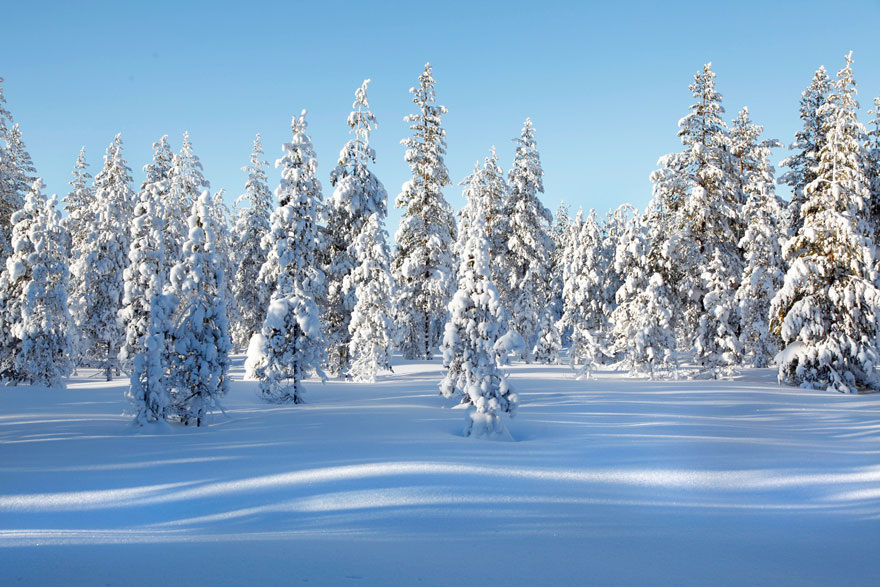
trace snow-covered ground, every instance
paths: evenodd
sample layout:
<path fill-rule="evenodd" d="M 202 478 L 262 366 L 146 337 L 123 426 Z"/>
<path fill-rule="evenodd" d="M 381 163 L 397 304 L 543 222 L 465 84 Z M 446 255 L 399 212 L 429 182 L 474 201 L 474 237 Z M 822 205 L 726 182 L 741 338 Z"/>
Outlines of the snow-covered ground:
<path fill-rule="evenodd" d="M 771 370 L 749 371 L 732 382 L 696 381 L 648 382 L 602 372 L 597 380 L 575 381 L 566 367 L 512 366 L 511 377 L 522 406 L 509 427 L 516 442 L 480 441 L 461 436 L 465 413 L 436 393 L 443 372 L 439 361 L 405 363 L 373 385 L 336 382 L 312 383 L 304 406 L 272 406 L 257 400 L 255 383 L 241 381 L 242 361 L 239 356 L 225 410 L 202 429 L 170 427 L 133 428 L 124 414 L 123 380 L 105 383 L 82 372 L 64 391 L 24 388 L 0 388 L 0 583 L 7 585 L 270 584 L 353 585 L 804 584 L 827 585 L 880 585 L 880 395 L 850 396 L 779 387 Z"/>

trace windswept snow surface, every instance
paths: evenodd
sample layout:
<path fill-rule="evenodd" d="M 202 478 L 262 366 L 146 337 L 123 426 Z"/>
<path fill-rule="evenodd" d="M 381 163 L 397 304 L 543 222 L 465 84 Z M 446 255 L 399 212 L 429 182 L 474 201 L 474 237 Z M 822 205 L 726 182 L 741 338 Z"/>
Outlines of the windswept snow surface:
<path fill-rule="evenodd" d="M 159 425 L 135 428 L 124 414 L 123 379 L 105 384 L 84 371 L 62 391 L 32 387 L 0 388 L 0 574 L 4 585 L 278 584 L 349 585 L 815 584 L 880 585 L 880 394 L 854 396 L 777 386 L 773 370 L 753 370 L 732 381 L 649 382 L 609 373 L 581 382 L 564 366 L 513 365 L 509 379 L 522 401 L 517 417 L 507 424 L 515 442 L 495 442 L 462 437 L 465 413 L 440 396 L 441 362 L 395 362 L 395 374 L 382 375 L 376 384 L 310 381 L 305 406 L 268 405 L 257 399 L 257 382 L 241 381 L 243 357 L 237 357 L 225 410 L 201 429 Z"/>

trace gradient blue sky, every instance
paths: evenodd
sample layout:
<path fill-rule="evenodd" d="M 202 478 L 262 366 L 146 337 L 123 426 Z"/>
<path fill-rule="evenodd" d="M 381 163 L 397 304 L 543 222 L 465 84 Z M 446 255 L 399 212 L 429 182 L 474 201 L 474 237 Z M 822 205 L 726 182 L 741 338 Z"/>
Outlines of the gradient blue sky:
<path fill-rule="evenodd" d="M 703 63 L 712 61 L 729 120 L 746 104 L 767 135 L 790 143 L 798 124 L 798 100 L 816 68 L 823 63 L 832 75 L 843 65 L 843 55 L 853 49 L 863 113 L 880 90 L 880 51 L 877 44 L 880 2 L 766 2 L 706 3 L 698 7 L 692 2 L 614 2 L 592 7 L 585 2 L 299 2 L 10 2 L 5 6 L 0 70 L 9 107 L 49 191 L 66 194 L 72 166 L 82 144 L 95 174 L 109 140 L 119 131 L 138 186 L 154 140 L 167 133 L 175 150 L 187 129 L 213 188 L 227 188 L 230 200 L 241 193 L 254 133 L 262 133 L 267 157 L 273 164 L 290 132 L 290 117 L 306 107 L 326 195 L 330 193 L 328 175 L 349 132 L 345 124 L 355 90 L 365 78 L 372 78 L 368 96 L 380 126 L 373 136 L 378 159 L 375 169 L 393 200 L 409 173 L 399 141 L 409 133 L 403 117 L 414 110 L 408 91 L 428 60 L 433 64 L 439 102 L 447 107 L 448 168 L 457 184 L 495 144 L 506 169 L 511 163 L 514 139 L 528 115 L 534 122 L 545 171 L 545 204 L 554 211 L 559 201 L 603 211 L 628 201 L 642 209 L 652 195 L 648 178 L 659 156 L 679 149 L 677 123 L 692 102 L 687 86 Z M 444 193 L 456 209 L 462 206 L 461 188 L 455 184 Z M 390 234 L 396 230 L 400 212 L 391 211 Z M 270 171 L 273 190 L 279 174 Z"/>

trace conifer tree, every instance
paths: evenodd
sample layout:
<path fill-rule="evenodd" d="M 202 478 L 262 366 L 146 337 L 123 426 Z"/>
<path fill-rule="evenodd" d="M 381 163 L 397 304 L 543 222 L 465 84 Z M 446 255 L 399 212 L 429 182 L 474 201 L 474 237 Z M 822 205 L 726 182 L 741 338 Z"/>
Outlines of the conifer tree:
<path fill-rule="evenodd" d="M 352 274 L 366 259 L 357 257 L 356 244 L 370 217 L 375 214 L 380 224 L 384 224 L 384 219 L 387 214 L 387 194 L 381 182 L 369 167 L 376 159 L 375 151 L 370 145 L 370 134 L 377 126 L 376 119 L 370 108 L 367 96 L 368 79 L 358 88 L 347 123 L 353 136 L 341 150 L 337 166 L 331 174 L 331 183 L 335 189 L 328 205 L 327 218 L 326 245 L 323 250 L 322 263 L 326 269 L 328 284 L 323 318 L 327 329 L 328 365 L 331 372 L 340 376 L 346 376 L 351 365 L 352 332 L 351 327 L 352 314 L 357 300 Z"/>
<path fill-rule="evenodd" d="M 182 247 L 188 236 L 187 220 L 193 206 L 203 190 L 210 190 L 210 183 L 203 177 L 203 167 L 190 142 L 188 132 L 184 132 L 180 153 L 172 155 L 171 166 L 168 172 L 168 188 L 165 199 L 162 203 L 166 214 L 166 238 L 165 249 L 170 265 L 182 260 Z M 164 166 L 167 155 L 167 143 L 164 136 L 158 145 L 154 161 L 158 171 Z"/>
<path fill-rule="evenodd" d="M 736 275 L 741 275 L 743 267 L 742 253 L 737 246 L 745 231 L 745 223 L 741 213 L 742 198 L 735 159 L 731 154 L 731 140 L 727 125 L 723 121 L 722 96 L 715 90 L 714 73 L 709 62 L 694 76 L 694 83 L 689 86 L 696 103 L 690 107 L 691 112 L 680 121 L 678 134 L 684 147 L 684 151 L 663 156 L 658 163 L 662 167 L 653 173 L 654 195 L 648 213 L 652 227 L 664 240 L 656 245 L 663 257 L 656 268 L 662 272 L 664 287 L 675 287 L 673 298 L 675 322 L 679 343 L 682 348 L 690 348 L 704 312 L 705 281 L 703 277 L 718 248 L 725 269 Z"/>
<path fill-rule="evenodd" d="M 41 193 L 42 179 L 37 179 L 26 197 L 24 207 L 13 215 L 12 254 L 6 261 L 6 270 L 0 276 L 0 325 L 3 331 L 0 335 L 0 377 L 11 383 L 39 384 L 51 387 L 63 386 L 62 379 L 70 374 L 72 368 L 70 359 L 71 349 L 67 296 L 69 237 L 61 222 L 54 198 L 48 201 Z"/>
<path fill-rule="evenodd" d="M 803 122 L 803 128 L 795 133 L 795 142 L 788 148 L 796 152 L 782 161 L 781 165 L 790 169 L 780 177 L 780 181 L 792 187 L 792 197 L 788 207 L 788 236 L 795 236 L 802 225 L 801 208 L 805 200 L 805 188 L 816 179 L 819 162 L 819 153 L 824 145 L 828 122 L 828 109 L 823 107 L 833 89 L 833 83 L 828 76 L 823 65 L 816 71 L 810 84 L 802 94 L 800 105 L 800 118 Z"/>
<path fill-rule="evenodd" d="M 675 308 L 674 296 L 659 270 L 663 264 L 662 255 L 655 243 L 661 242 L 661 224 L 646 225 L 644 217 L 636 215 L 632 218 L 618 244 L 615 259 L 615 270 L 623 279 L 623 284 L 616 294 L 617 306 L 612 314 L 614 341 L 612 349 L 613 354 L 622 356 L 632 375 L 646 373 L 651 378 L 666 374 L 677 375 L 676 339 L 673 321 Z"/>
<path fill-rule="evenodd" d="M 880 96 L 873 99 L 873 108 L 867 112 L 874 116 L 869 123 L 864 146 L 865 156 L 865 173 L 869 183 L 870 197 L 870 209 L 874 230 L 874 244 L 880 243 Z"/>
<path fill-rule="evenodd" d="M 279 207 L 273 212 L 271 229 L 264 241 L 268 251 L 267 260 L 261 271 L 261 279 L 273 285 L 273 292 L 260 335 L 251 341 L 246 368 L 247 376 L 260 379 L 260 393 L 266 401 L 302 403 L 304 390 L 302 381 L 314 370 L 323 378 L 321 367 L 326 358 L 321 320 L 316 302 L 322 287 L 323 275 L 317 264 L 316 256 L 321 244 L 318 222 L 321 205 L 321 185 L 316 176 L 317 164 L 303 111 L 292 123 L 293 140 L 283 146 L 285 154 L 275 166 L 282 168 L 282 180 L 276 192 Z"/>
<path fill-rule="evenodd" d="M 419 112 L 404 117 L 414 134 L 401 142 L 406 148 L 405 159 L 410 166 L 412 177 L 402 187 L 402 192 L 397 196 L 395 207 L 404 209 L 403 217 L 396 235 L 397 251 L 391 265 L 399 294 L 396 301 L 402 348 L 405 357 L 411 359 L 419 357 L 430 359 L 432 350 L 438 345 L 447 312 L 447 304 L 454 288 L 454 262 L 452 250 L 455 239 L 455 222 L 452 209 L 443 197 L 442 188 L 451 184 L 444 160 L 446 145 L 442 117 L 447 111 L 446 107 L 436 105 L 435 84 L 430 64 L 426 64 L 424 72 L 419 76 L 419 86 L 410 89 Z"/>
<path fill-rule="evenodd" d="M 782 285 L 784 274 L 784 260 L 782 256 L 780 241 L 787 229 L 784 214 L 784 205 L 775 193 L 774 169 L 769 162 L 772 148 L 782 146 L 778 140 L 759 141 L 763 128 L 750 122 L 747 109 L 743 109 L 735 122 L 732 133 L 734 140 L 734 154 L 741 163 L 742 187 L 746 201 L 743 212 L 748 222 L 745 234 L 739 244 L 744 253 L 746 265 L 735 298 L 738 307 L 740 339 L 743 365 L 751 367 L 766 367 L 778 351 L 779 340 L 769 329 L 769 313 L 770 301 Z"/>
<path fill-rule="evenodd" d="M 139 196 L 130 225 L 131 243 L 128 254 L 129 263 L 123 273 L 124 285 L 124 293 L 119 318 L 125 328 L 125 338 L 119 352 L 119 360 L 125 370 L 131 373 L 132 362 L 137 355 L 144 352 L 144 344 L 152 322 L 151 313 L 155 297 L 163 293 L 167 282 L 166 265 L 164 247 L 164 213 L 161 207 L 159 196 L 155 191 L 157 184 L 151 183 Z"/>
<path fill-rule="evenodd" d="M 447 373 L 440 385 L 441 393 L 447 397 L 461 395 L 464 403 L 471 404 L 465 429 L 465 436 L 496 438 L 510 438 L 501 416 L 506 413 L 513 415 L 518 403 L 518 398 L 508 385 L 506 377 L 498 365 L 498 352 L 496 345 L 504 331 L 504 310 L 491 278 L 485 221 L 478 211 L 470 219 L 469 236 L 463 247 L 458 274 L 458 289 L 449 304 L 450 318 L 446 325 L 442 346 L 443 360 Z"/>
<path fill-rule="evenodd" d="M 569 262 L 564 271 L 563 295 L 564 311 L 560 325 L 571 329 L 570 365 L 582 375 L 589 375 L 594 367 L 602 362 L 609 344 L 606 338 L 610 333 L 610 323 L 609 302 L 606 298 L 605 279 L 607 268 L 602 235 L 595 210 L 591 210 L 585 220 L 581 211 L 575 223 L 579 228 L 579 233 L 570 235 L 569 249 L 563 257 Z"/>
<path fill-rule="evenodd" d="M 863 145 L 864 129 L 856 118 L 857 106 L 850 54 L 820 112 L 827 119 L 827 133 L 820 151 L 816 178 L 804 188 L 805 200 L 800 210 L 803 227 L 785 246 L 784 252 L 790 265 L 782 288 L 773 299 L 771 306 L 771 326 L 786 346 L 778 361 L 780 381 L 802 386 L 852 393 L 863 387 L 876 387 L 878 383 L 878 321 L 880 317 L 880 292 L 876 287 L 876 258 L 872 224 L 865 218 L 871 192 L 864 171 Z"/>
<path fill-rule="evenodd" d="M 217 226 L 213 216 L 211 196 L 206 189 L 195 203 L 188 220 L 189 236 L 182 249 L 184 257 L 171 271 L 170 282 L 177 300 L 168 347 L 170 351 L 167 383 L 171 393 L 169 410 L 186 425 L 193 423 L 199 427 L 207 414 L 214 410 L 228 390 L 229 353 L 231 349 L 226 316 L 225 288 L 223 270 L 216 256 Z"/>
<path fill-rule="evenodd" d="M 102 366 L 108 381 L 112 379 L 114 370 L 118 370 L 117 356 L 124 337 L 124 330 L 117 317 L 124 295 L 123 273 L 128 264 L 130 241 L 127 223 L 132 214 L 129 210 L 133 197 L 129 184 L 131 180 L 130 171 L 123 157 L 121 138 L 118 134 L 108 147 L 104 160 L 104 166 L 94 179 L 94 199 L 89 208 L 87 228 L 83 227 L 83 234 L 89 234 L 74 252 L 74 262 L 71 268 L 77 289 L 72 293 L 71 308 L 77 329 L 83 341 L 82 353 L 93 363 Z"/>
<path fill-rule="evenodd" d="M 36 179 L 36 172 L 29 154 L 23 142 L 20 129 L 17 124 L 7 125 L 12 123 L 12 116 L 3 107 L 2 87 L 0 87 L 0 133 L 0 261 L 4 260 L 11 252 L 10 241 L 12 225 L 11 216 L 23 206 L 25 197 Z"/>
<path fill-rule="evenodd" d="M 517 141 L 515 159 L 508 177 L 509 194 L 503 210 L 504 231 L 508 236 L 503 263 L 506 281 L 501 289 L 502 298 L 515 327 L 527 344 L 523 359 L 554 362 L 558 351 L 556 325 L 546 311 L 551 298 L 551 270 L 553 243 L 549 235 L 553 215 L 540 201 L 538 194 L 543 192 L 543 174 L 531 119 L 526 119 L 521 136 Z"/>
<path fill-rule="evenodd" d="M 250 340 L 256 333 L 260 332 L 271 293 L 266 283 L 259 278 L 259 272 L 266 259 L 266 251 L 262 245 L 262 239 L 269 233 L 272 208 L 272 195 L 267 184 L 267 162 L 263 160 L 263 152 L 260 134 L 255 139 L 249 165 L 242 168 L 248 175 L 244 193 L 236 200 L 236 204 L 247 202 L 247 207 L 240 209 L 234 229 L 234 240 L 237 250 L 237 265 L 232 284 L 232 289 L 240 314 L 240 321 L 232 327 L 233 343 L 239 348 L 247 348 Z"/>
<path fill-rule="evenodd" d="M 238 254 L 230 226 L 230 212 L 224 198 L 225 190 L 220 188 L 212 197 L 210 209 L 216 230 L 215 239 L 215 257 L 223 274 L 224 290 L 223 294 L 226 301 L 227 322 L 230 334 L 240 321 L 240 313 L 233 293 L 231 281 L 235 275 L 236 261 Z"/>
<path fill-rule="evenodd" d="M 169 383 L 170 355 L 169 343 L 173 340 L 172 321 L 178 299 L 171 293 L 153 295 L 149 302 L 148 324 L 142 347 L 134 357 L 129 389 L 125 392 L 135 414 L 134 424 L 142 425 L 167 419 L 171 412 L 171 400 L 168 387 Z"/>
<path fill-rule="evenodd" d="M 355 254 L 360 263 L 351 274 L 351 281 L 357 301 L 353 310 L 349 326 L 351 338 L 349 352 L 351 360 L 350 374 L 355 381 L 375 382 L 377 371 L 391 369 L 390 360 L 393 344 L 394 322 L 388 302 L 393 298 L 393 281 L 390 271 L 390 255 L 387 242 L 387 235 L 380 214 L 372 214 L 364 226 L 355 244 Z"/>
<path fill-rule="evenodd" d="M 87 184 L 92 177 L 88 170 L 88 165 L 85 158 L 84 146 L 80 151 L 73 170 L 73 178 L 69 183 L 71 190 L 63 199 L 67 215 L 62 221 L 71 238 L 70 261 L 71 268 L 68 287 L 68 292 L 73 303 L 76 299 L 79 293 L 83 292 L 83 286 L 77 274 L 73 272 L 73 266 L 82 252 L 86 250 L 86 244 L 91 232 L 91 222 L 90 218 L 94 197 L 94 190 Z M 77 328 L 76 321 L 72 318 L 70 324 L 70 332 L 73 346 L 72 357 L 75 366 L 78 363 L 83 352 L 83 340 Z M 75 316 L 75 305 L 71 309 L 71 317 Z"/>

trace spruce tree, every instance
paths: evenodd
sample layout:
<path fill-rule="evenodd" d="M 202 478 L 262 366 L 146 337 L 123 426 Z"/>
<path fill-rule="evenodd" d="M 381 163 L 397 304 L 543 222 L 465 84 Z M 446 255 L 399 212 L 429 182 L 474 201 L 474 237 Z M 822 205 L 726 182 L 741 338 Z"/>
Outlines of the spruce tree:
<path fill-rule="evenodd" d="M 25 197 L 36 179 L 36 172 L 30 156 L 23 142 L 20 129 L 16 123 L 3 129 L 6 124 L 12 122 L 11 116 L 3 107 L 2 87 L 0 87 L 0 261 L 2 261 L 11 253 L 10 242 L 12 224 L 11 216 L 23 206 Z"/>
<path fill-rule="evenodd" d="M 816 71 L 810 84 L 802 94 L 800 105 L 800 118 L 803 122 L 803 128 L 796 132 L 794 143 L 788 148 L 796 152 L 783 160 L 781 165 L 790 169 L 780 177 L 780 181 L 791 186 L 792 196 L 788 208 L 788 236 L 796 235 L 803 221 L 800 210 L 806 198 L 805 188 L 816 179 L 819 162 L 819 153 L 824 145 L 828 122 L 828 109 L 823 107 L 833 89 L 833 83 L 828 76 L 823 65 Z"/>
<path fill-rule="evenodd" d="M 187 132 L 185 132 L 179 153 L 172 155 L 171 166 L 168 172 L 168 189 L 163 204 L 166 214 L 166 238 L 165 249 L 170 265 L 179 262 L 183 257 L 182 247 L 188 236 L 187 220 L 193 206 L 203 190 L 210 190 L 210 184 L 204 177 L 202 164 L 194 151 Z M 157 166 L 164 165 L 167 145 L 164 136 L 158 145 L 154 161 Z"/>
<path fill-rule="evenodd" d="M 718 248 L 724 269 L 734 275 L 741 275 L 744 263 L 738 244 L 745 231 L 745 222 L 741 213 L 742 200 L 736 159 L 732 156 L 730 132 L 723 120 L 722 96 L 715 90 L 714 73 L 709 63 L 695 75 L 694 82 L 689 87 L 696 102 L 690 108 L 691 112 L 679 122 L 679 136 L 684 147 L 684 151 L 663 156 L 658 163 L 662 167 L 653 173 L 654 197 L 648 209 L 649 223 L 664 240 L 656 244 L 663 257 L 656 268 L 662 272 L 664 287 L 675 287 L 673 298 L 675 322 L 679 344 L 682 348 L 690 348 L 705 311 L 706 280 L 703 278 Z"/>
<path fill-rule="evenodd" d="M 372 214 L 363 228 L 355 244 L 355 254 L 360 263 L 351 274 L 351 281 L 357 301 L 353 310 L 349 327 L 351 337 L 348 354 L 351 360 L 349 373 L 355 381 L 375 382 L 377 371 L 391 370 L 390 359 L 393 346 L 394 324 L 389 302 L 393 297 L 393 281 L 390 271 L 390 256 L 384 224 L 379 214 Z"/>
<path fill-rule="evenodd" d="M 555 322 L 547 311 L 551 298 L 551 278 L 553 243 L 549 235 L 553 215 L 540 201 L 539 194 L 543 192 L 543 174 L 531 120 L 527 118 L 517 143 L 514 162 L 508 176 L 509 194 L 502 213 L 507 242 L 503 264 L 506 280 L 501 290 L 502 298 L 516 329 L 527 345 L 522 359 L 555 362 L 560 342 Z"/>
<path fill-rule="evenodd" d="M 83 227 L 83 233 L 88 235 L 74 252 L 74 262 L 71 268 L 77 289 L 72 294 L 71 307 L 76 326 L 83 342 L 82 352 L 90 362 L 102 368 L 108 381 L 112 379 L 113 372 L 119 368 L 117 358 L 120 347 L 124 340 L 124 330 L 117 317 L 124 295 L 124 271 L 127 266 L 130 243 L 128 221 L 133 213 L 129 210 L 133 197 L 129 184 L 131 180 L 130 171 L 123 157 L 121 138 L 118 134 L 108 147 L 102 170 L 96 175 L 94 183 L 94 199 L 89 208 L 87 228 Z"/>
<path fill-rule="evenodd" d="M 372 215 L 377 215 L 380 224 L 384 224 L 384 219 L 387 214 L 387 194 L 381 182 L 370 168 L 377 158 L 370 144 L 370 134 L 377 126 L 376 119 L 370 108 L 367 96 L 368 78 L 358 89 L 347 122 L 353 137 L 341 150 L 337 166 L 330 175 L 334 191 L 328 205 L 326 240 L 321 260 L 326 270 L 328 284 L 323 317 L 327 331 L 326 336 L 329 370 L 339 376 L 346 376 L 351 365 L 350 351 L 352 338 L 351 319 L 357 299 L 352 274 L 367 259 L 358 257 L 356 243 Z"/>
<path fill-rule="evenodd" d="M 167 282 L 166 266 L 164 246 L 165 229 L 164 215 L 158 194 L 154 191 L 156 184 L 149 184 L 146 190 L 140 193 L 129 228 L 131 237 L 131 243 L 128 254 L 129 266 L 123 271 L 124 293 L 119 318 L 125 328 L 125 338 L 119 352 L 119 360 L 125 370 L 131 373 L 132 362 L 137 355 L 144 352 L 144 345 L 151 323 L 151 313 L 155 297 L 163 293 Z"/>
<path fill-rule="evenodd" d="M 825 140 L 820 150 L 816 178 L 804 188 L 805 200 L 800 210 L 803 227 L 786 244 L 784 252 L 790 265 L 783 286 L 771 303 L 771 326 L 786 346 L 778 361 L 780 381 L 801 386 L 853 393 L 864 387 L 876 387 L 880 381 L 877 376 L 880 293 L 876 286 L 876 259 L 872 223 L 866 218 L 870 195 L 869 182 L 865 176 L 863 150 L 864 128 L 858 121 L 855 83 L 853 79 L 850 53 L 820 113 L 827 121 Z"/>
<path fill-rule="evenodd" d="M 249 348 L 246 375 L 260 380 L 260 393 L 266 401 L 302 403 L 304 390 L 302 380 L 315 370 L 323 378 L 321 367 L 326 358 L 322 326 L 316 300 L 320 295 L 323 279 L 316 257 L 321 245 L 321 236 L 318 229 L 321 205 L 321 186 L 316 176 L 317 164 L 303 111 L 292 123 L 293 140 L 283 146 L 285 154 L 275 165 L 282 168 L 282 180 L 276 192 L 279 207 L 273 212 L 271 229 L 265 240 L 269 254 L 259 276 L 272 286 L 273 291 L 259 337 L 254 337 Z"/>
<path fill-rule="evenodd" d="M 86 249 L 86 245 L 91 233 L 91 216 L 94 197 L 94 189 L 87 184 L 92 177 L 88 170 L 88 165 L 85 158 L 85 150 L 83 146 L 79 153 L 72 172 L 73 178 L 69 183 L 71 190 L 63 199 L 67 215 L 62 221 L 67 229 L 71 239 L 70 264 L 71 268 L 68 288 L 71 304 L 70 311 L 72 317 L 76 315 L 76 301 L 83 291 L 83 286 L 73 268 L 78 258 Z M 73 343 L 72 359 L 75 365 L 79 362 L 84 350 L 83 346 L 84 342 L 77 328 L 76 320 L 71 319 L 70 330 Z"/>
<path fill-rule="evenodd" d="M 395 239 L 398 245 L 392 264 L 398 295 L 395 303 L 399 316 L 397 322 L 401 332 L 401 345 L 405 357 L 411 359 L 420 357 L 430 360 L 432 351 L 438 344 L 447 312 L 447 305 L 453 289 L 455 265 L 452 252 L 456 229 L 452 209 L 443 197 L 442 188 L 451 184 L 444 160 L 446 145 L 442 117 L 447 111 L 446 107 L 437 105 L 431 65 L 426 63 L 424 72 L 419 76 L 419 85 L 410 89 L 419 112 L 404 117 L 414 134 L 401 142 L 406 148 L 405 160 L 411 168 L 412 178 L 404 184 L 394 206 L 405 210 Z"/>
<path fill-rule="evenodd" d="M 0 337 L 0 377 L 11 383 L 39 384 L 51 387 L 63 386 L 63 378 L 71 373 L 71 342 L 67 304 L 68 259 L 70 242 L 66 229 L 62 226 L 55 199 L 47 200 L 41 192 L 42 180 L 37 178 L 26 197 L 23 208 L 13 215 L 12 254 L 6 261 L 6 271 L 0 275 L 0 317 L 3 333 Z"/>
<path fill-rule="evenodd" d="M 519 400 L 509 387 L 506 377 L 498 365 L 498 351 L 495 346 L 504 333 L 504 310 L 498 293 L 491 279 L 488 243 L 483 216 L 477 211 L 470 219 L 469 236 L 463 247 L 458 274 L 458 289 L 449 304 L 449 320 L 446 325 L 441 349 L 446 375 L 440 385 L 441 393 L 448 398 L 460 394 L 464 403 L 470 404 L 465 432 L 465 436 L 496 438 L 510 438 L 501 416 L 506 413 L 513 416 Z"/>
<path fill-rule="evenodd" d="M 873 99 L 873 108 L 867 111 L 873 116 L 869 124 L 864 144 L 865 158 L 865 173 L 869 183 L 870 197 L 870 208 L 872 220 L 874 224 L 874 243 L 880 243 L 880 96 Z"/>
<path fill-rule="evenodd" d="M 735 121 L 732 133 L 734 140 L 734 154 L 740 162 L 743 192 L 747 201 L 742 211 L 749 224 L 739 246 L 744 252 L 746 265 L 735 298 L 738 307 L 740 339 L 743 365 L 751 367 L 766 367 L 778 351 L 779 339 L 769 330 L 769 313 L 770 301 L 783 284 L 784 264 L 780 241 L 787 231 L 784 204 L 775 194 L 774 170 L 769 161 L 772 148 L 782 146 L 778 140 L 759 140 L 764 128 L 751 123 L 745 108 Z"/>
<path fill-rule="evenodd" d="M 259 133 L 255 139 L 249 165 L 242 168 L 248 175 L 244 192 L 236 201 L 237 205 L 247 201 L 247 207 L 240 209 L 235 225 L 233 238 L 237 249 L 237 265 L 232 283 L 232 289 L 240 314 L 240 321 L 232 327 L 232 339 L 237 348 L 247 348 L 251 338 L 260 331 L 271 294 L 266 283 L 259 278 L 259 272 L 266 259 L 266 251 L 262 244 L 262 239 L 269 233 L 272 208 L 272 195 L 267 184 L 267 162 L 263 160 L 263 150 Z"/>
<path fill-rule="evenodd" d="M 229 353 L 231 349 L 226 314 L 225 288 L 223 270 L 216 256 L 216 248 L 218 227 L 213 217 L 211 196 L 206 189 L 197 200 L 188 219 L 189 230 L 188 237 L 182 248 L 183 258 L 171 271 L 170 282 L 177 300 L 168 347 L 170 351 L 167 383 L 171 393 L 169 410 L 184 424 L 200 426 L 207 414 L 214 410 L 228 390 Z"/>

